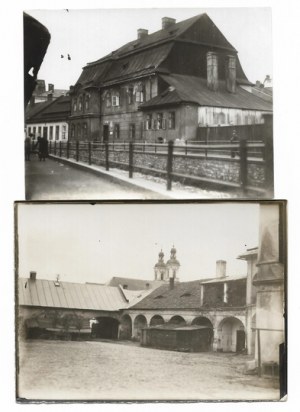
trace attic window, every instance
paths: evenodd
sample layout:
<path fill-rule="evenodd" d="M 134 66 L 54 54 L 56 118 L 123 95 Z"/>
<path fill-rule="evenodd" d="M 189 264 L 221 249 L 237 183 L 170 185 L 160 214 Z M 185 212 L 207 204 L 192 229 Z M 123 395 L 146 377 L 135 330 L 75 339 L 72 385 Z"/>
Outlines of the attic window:
<path fill-rule="evenodd" d="M 127 62 L 123 64 L 122 67 L 123 69 L 127 69 L 129 65 L 129 63 Z"/>
<path fill-rule="evenodd" d="M 163 295 L 159 295 L 154 298 L 156 299 L 160 299 L 165 297 Z"/>
<path fill-rule="evenodd" d="M 123 287 L 123 289 L 128 289 L 128 285 L 126 284 L 124 284 Z"/>
<path fill-rule="evenodd" d="M 186 292 L 179 297 L 189 297 L 193 295 L 189 292 Z"/>
<path fill-rule="evenodd" d="M 55 281 L 54 283 L 55 287 L 60 287 L 60 285 L 59 281 Z"/>

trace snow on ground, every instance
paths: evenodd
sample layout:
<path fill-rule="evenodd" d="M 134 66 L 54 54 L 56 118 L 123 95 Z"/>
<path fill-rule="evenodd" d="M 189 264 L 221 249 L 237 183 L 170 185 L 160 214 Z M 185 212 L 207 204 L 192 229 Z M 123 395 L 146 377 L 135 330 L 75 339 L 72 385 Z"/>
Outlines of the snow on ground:
<path fill-rule="evenodd" d="M 29 399 L 60 400 L 278 400 L 279 396 L 278 383 L 270 379 L 260 378 L 243 374 L 243 367 L 249 357 L 245 355 L 218 353 L 186 353 L 145 348 L 131 342 L 95 341 L 76 342 L 72 341 L 42 341 L 35 340 L 20 343 L 19 386 L 18 396 Z"/>

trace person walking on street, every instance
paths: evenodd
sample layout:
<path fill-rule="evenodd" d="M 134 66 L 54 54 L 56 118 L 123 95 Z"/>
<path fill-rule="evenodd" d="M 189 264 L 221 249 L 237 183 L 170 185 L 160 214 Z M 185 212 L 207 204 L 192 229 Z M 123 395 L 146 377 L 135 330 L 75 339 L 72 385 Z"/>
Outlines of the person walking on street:
<path fill-rule="evenodd" d="M 45 160 L 48 155 L 48 141 L 46 137 L 39 137 L 37 142 L 39 159 L 41 161 L 45 161 Z"/>
<path fill-rule="evenodd" d="M 30 137 L 26 137 L 25 140 L 25 161 L 30 161 L 31 145 L 31 141 Z"/>

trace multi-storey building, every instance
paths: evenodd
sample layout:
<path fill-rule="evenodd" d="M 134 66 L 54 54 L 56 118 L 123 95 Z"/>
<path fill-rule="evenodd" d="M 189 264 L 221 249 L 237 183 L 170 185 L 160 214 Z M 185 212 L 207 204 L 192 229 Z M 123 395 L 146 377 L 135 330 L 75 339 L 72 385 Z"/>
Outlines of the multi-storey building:
<path fill-rule="evenodd" d="M 196 139 L 198 128 L 210 126 L 242 125 L 263 123 L 263 112 L 272 112 L 272 104 L 254 95 L 246 90 L 251 85 L 244 72 L 239 60 L 237 51 L 214 24 L 207 14 L 202 14 L 177 23 L 174 18 L 163 17 L 161 30 L 151 34 L 145 29 L 138 29 L 137 38 L 104 57 L 85 66 L 76 84 L 71 89 L 72 103 L 70 121 L 70 139 L 83 140 L 98 140 L 105 141 L 122 139 L 129 140 L 166 141 L 172 139 Z"/>

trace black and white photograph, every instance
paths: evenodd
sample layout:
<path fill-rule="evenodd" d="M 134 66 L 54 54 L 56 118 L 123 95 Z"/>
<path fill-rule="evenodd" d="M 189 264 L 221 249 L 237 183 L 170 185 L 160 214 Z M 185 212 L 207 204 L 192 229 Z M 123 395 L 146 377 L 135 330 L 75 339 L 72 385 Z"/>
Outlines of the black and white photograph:
<path fill-rule="evenodd" d="M 17 401 L 192 401 L 279 401 L 286 393 L 286 230 L 285 201 L 253 202 L 227 202 L 210 203 L 68 203 L 16 203 L 17 369 Z"/>
<path fill-rule="evenodd" d="M 169 8 L 24 10 L 24 48 L 25 156 L 26 200 L 103 199 L 183 199 L 270 198 L 274 197 L 273 146 L 273 112 L 272 17 L 271 8 Z"/>

